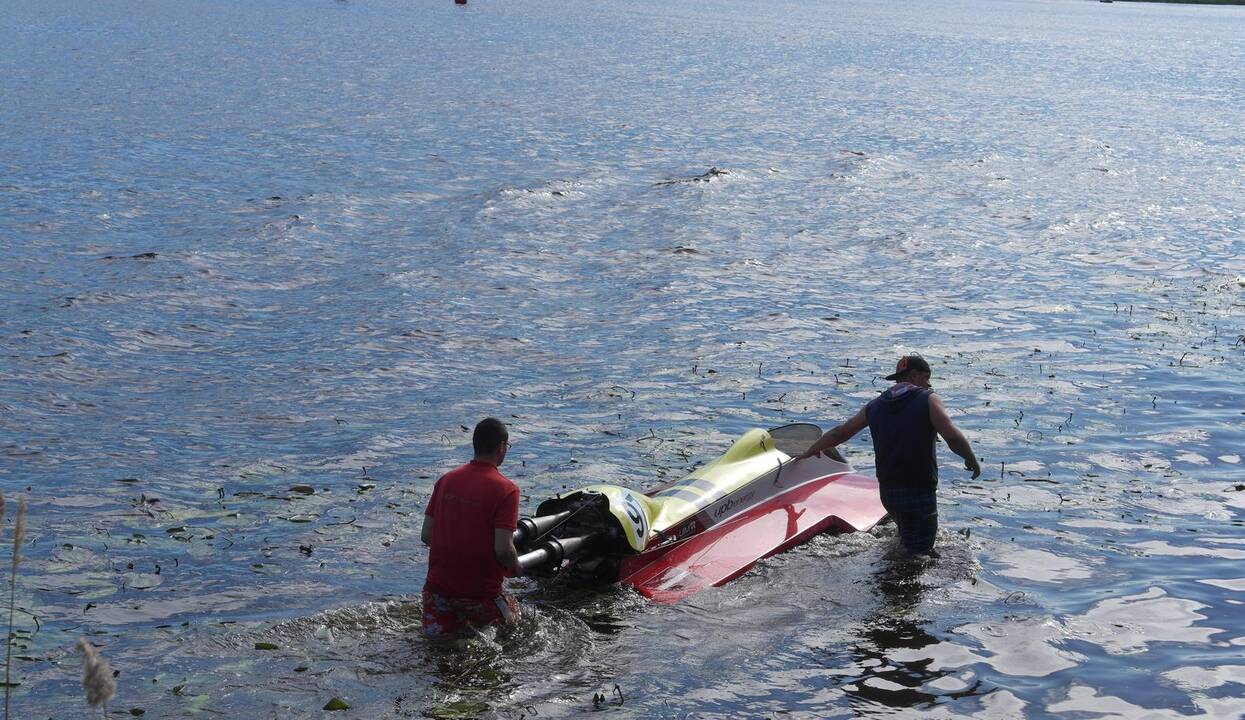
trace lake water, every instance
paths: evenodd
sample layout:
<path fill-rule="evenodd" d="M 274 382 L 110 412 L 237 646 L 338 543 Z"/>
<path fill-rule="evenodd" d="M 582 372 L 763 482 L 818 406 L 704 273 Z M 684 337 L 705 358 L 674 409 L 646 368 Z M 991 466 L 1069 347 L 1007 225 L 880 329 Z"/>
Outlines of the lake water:
<path fill-rule="evenodd" d="M 1245 714 L 1245 469 L 1245 171 L 1245 8 L 1002 0 L 585 2 L 241 0 L 103 2 L 8 0 L 0 37 L 0 489 L 28 500 L 28 541 L 18 575 L 13 702 L 18 718 L 82 716 L 74 641 L 89 635 L 121 673 L 113 711 L 143 708 L 147 717 L 312 717 L 334 696 L 352 706 L 335 717 L 565 717 L 593 712 L 644 718 L 811 717 L 1238 718 Z M 914 349 L 933 361 L 935 386 L 984 461 L 972 482 L 943 448 L 941 559 L 917 566 L 895 559 L 893 529 L 816 540 L 677 606 L 656 606 L 625 590 L 570 592 L 524 580 L 513 585 L 529 616 L 520 628 L 444 649 L 421 639 L 416 598 L 427 568 L 418 525 L 434 479 L 469 456 L 469 426 L 489 413 L 511 421 L 515 446 L 504 469 L 524 488 L 523 511 L 565 487 L 605 481 L 643 489 L 714 457 L 747 428 L 810 420 L 829 428 L 881 390 L 897 355 Z M 845 450 L 868 473 L 872 448 L 862 436 Z"/>

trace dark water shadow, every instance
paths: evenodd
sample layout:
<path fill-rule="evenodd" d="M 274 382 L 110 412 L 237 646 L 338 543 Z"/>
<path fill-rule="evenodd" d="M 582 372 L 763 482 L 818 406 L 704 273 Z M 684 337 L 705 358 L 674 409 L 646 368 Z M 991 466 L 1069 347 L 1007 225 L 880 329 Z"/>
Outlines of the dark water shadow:
<path fill-rule="evenodd" d="M 922 599 L 935 587 L 926 584 L 927 574 L 940 560 L 933 558 L 915 558 L 896 548 L 883 557 L 872 580 L 878 594 L 876 610 L 863 620 L 860 640 L 850 654 L 858 667 L 871 668 L 866 674 L 851 679 L 842 687 L 850 702 L 864 710 L 876 711 L 877 704 L 893 708 L 928 709 L 949 699 L 962 699 L 986 694 L 994 688 L 983 688 L 981 681 L 975 680 L 960 690 L 931 692 L 940 679 L 950 677 L 953 672 L 930 669 L 935 661 L 919 651 L 938 645 L 942 641 L 927 630 L 930 621 L 921 614 Z M 919 659 L 895 659 L 898 650 L 918 651 Z M 910 658 L 914 653 L 902 653 Z"/>

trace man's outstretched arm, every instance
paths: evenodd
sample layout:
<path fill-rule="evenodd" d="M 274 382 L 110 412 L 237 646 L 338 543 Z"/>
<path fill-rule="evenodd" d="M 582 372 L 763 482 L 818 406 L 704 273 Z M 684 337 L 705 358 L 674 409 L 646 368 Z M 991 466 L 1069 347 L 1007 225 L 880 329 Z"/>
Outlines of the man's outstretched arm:
<path fill-rule="evenodd" d="M 858 413 L 846 422 L 826 432 L 804 452 L 797 456 L 797 459 L 803 459 L 817 455 L 847 441 L 869 425 L 866 410 L 862 407 Z"/>
<path fill-rule="evenodd" d="M 981 473 L 979 463 L 967 439 L 950 419 L 938 395 L 932 393 L 929 397 L 929 418 L 935 429 L 947 444 L 949 448 L 963 459 L 965 463 L 965 469 L 972 472 L 972 479 L 976 479 Z"/>

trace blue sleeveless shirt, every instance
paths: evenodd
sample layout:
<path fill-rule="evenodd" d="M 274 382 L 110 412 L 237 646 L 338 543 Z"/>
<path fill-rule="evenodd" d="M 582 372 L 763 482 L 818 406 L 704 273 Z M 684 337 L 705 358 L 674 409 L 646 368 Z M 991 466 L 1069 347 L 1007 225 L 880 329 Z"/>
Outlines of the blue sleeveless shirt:
<path fill-rule="evenodd" d="M 896 384 L 867 404 L 866 412 L 875 452 L 877 478 L 882 488 L 902 488 L 920 491 L 934 491 L 938 482 L 935 439 L 937 433 L 929 419 L 929 400 L 932 390 L 901 382 Z"/>

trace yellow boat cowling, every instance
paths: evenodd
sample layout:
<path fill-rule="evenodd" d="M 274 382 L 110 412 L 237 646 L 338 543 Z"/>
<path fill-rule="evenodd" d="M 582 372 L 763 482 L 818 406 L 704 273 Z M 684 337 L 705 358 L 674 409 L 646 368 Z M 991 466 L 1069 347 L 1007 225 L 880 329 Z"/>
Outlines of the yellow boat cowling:
<path fill-rule="evenodd" d="M 607 498 L 609 513 L 615 517 L 631 549 L 636 552 L 643 552 L 652 533 L 652 520 L 656 515 L 656 511 L 650 498 L 636 491 L 613 485 L 593 485 L 582 488 L 579 492 L 600 494 Z"/>
<path fill-rule="evenodd" d="M 639 553 L 646 549 L 650 540 L 689 520 L 712 502 L 740 488 L 759 477 L 773 471 L 791 457 L 776 448 L 769 431 L 756 428 L 745 433 L 724 454 L 678 481 L 663 488 L 651 497 L 630 489 L 614 485 L 589 485 L 564 498 L 569 499 L 581 493 L 601 495 L 607 500 L 609 513 L 614 517 L 632 551 Z"/>
<path fill-rule="evenodd" d="M 746 432 L 721 456 L 694 471 L 684 478 L 663 488 L 647 500 L 658 507 L 650 522 L 653 533 L 664 533 L 691 518 L 715 500 L 736 490 L 768 472 L 772 472 L 791 457 L 777 449 L 770 433 L 764 429 L 756 428 Z"/>

